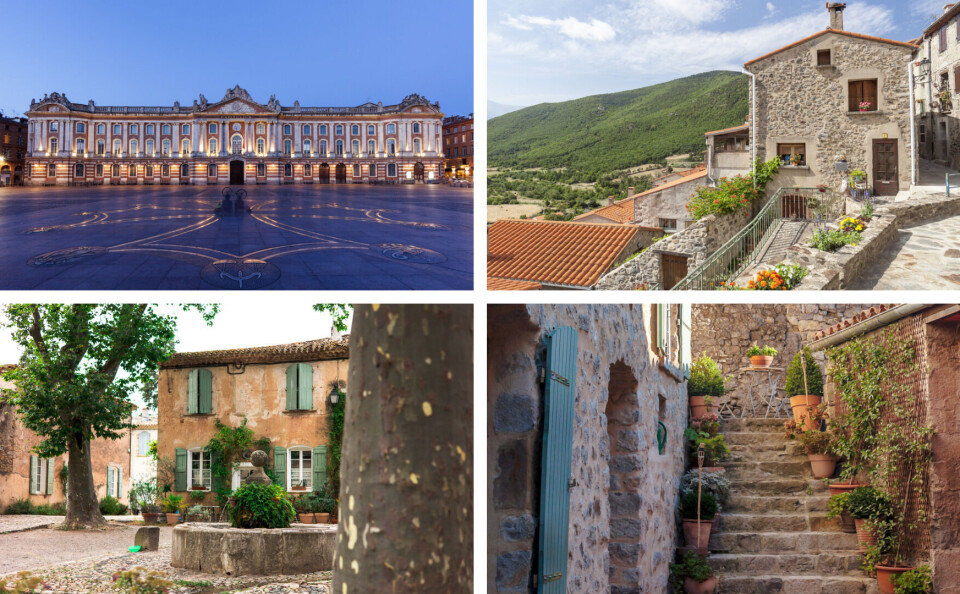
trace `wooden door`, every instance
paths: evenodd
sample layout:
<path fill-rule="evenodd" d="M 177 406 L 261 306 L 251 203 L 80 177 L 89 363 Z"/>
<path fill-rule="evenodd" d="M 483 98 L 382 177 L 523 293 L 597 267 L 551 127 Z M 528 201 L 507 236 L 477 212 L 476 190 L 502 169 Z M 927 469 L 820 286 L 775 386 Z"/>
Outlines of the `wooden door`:
<path fill-rule="evenodd" d="M 666 290 L 670 290 L 688 275 L 687 265 L 688 257 L 669 254 L 661 254 L 661 289 Z"/>
<path fill-rule="evenodd" d="M 880 196 L 890 196 L 895 195 L 899 192 L 898 171 L 898 141 L 894 139 L 874 139 L 873 144 L 873 164 L 874 194 Z"/>

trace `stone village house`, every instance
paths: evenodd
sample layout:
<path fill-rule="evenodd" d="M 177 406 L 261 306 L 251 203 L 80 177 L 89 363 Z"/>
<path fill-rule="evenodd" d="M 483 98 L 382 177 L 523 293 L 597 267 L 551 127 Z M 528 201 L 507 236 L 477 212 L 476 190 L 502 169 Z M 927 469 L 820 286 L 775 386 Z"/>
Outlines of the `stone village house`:
<path fill-rule="evenodd" d="M 214 504 L 209 492 L 217 487 L 212 481 L 210 453 L 206 446 L 215 433 L 217 420 L 229 427 L 238 427 L 245 420 L 256 438 L 268 438 L 272 469 L 291 493 L 309 492 L 326 483 L 327 455 L 327 419 L 334 386 L 345 387 L 348 369 L 348 340 L 331 338 L 282 345 L 176 354 L 161 365 L 158 388 L 158 453 L 161 460 L 172 461 L 174 466 L 172 492 L 185 495 L 187 491 L 203 491 L 206 505 Z M 251 463 L 241 460 L 232 477 L 232 488 L 238 487 L 243 473 L 252 471 Z M 242 458 L 247 459 L 252 452 L 244 452 Z"/>
<path fill-rule="evenodd" d="M 847 171 L 836 171 L 835 164 L 841 155 L 846 157 L 849 169 L 861 169 L 867 173 L 869 185 L 877 196 L 891 196 L 911 187 L 911 131 L 908 68 L 917 48 L 914 44 L 847 32 L 843 27 L 843 3 L 828 3 L 831 27 L 748 62 L 743 67 L 754 77 L 751 99 L 755 119 L 753 132 L 758 157 L 767 160 L 777 155 L 788 164 L 783 167 L 771 187 L 814 187 L 822 183 L 838 191 L 847 178 Z M 799 163 L 791 164 L 793 155 L 798 155 Z"/>
<path fill-rule="evenodd" d="M 0 405 L 0 511 L 16 499 L 29 499 L 34 505 L 62 503 L 66 501 L 64 471 L 67 465 L 67 455 L 44 460 L 30 450 L 43 440 L 20 422 L 13 405 Z M 91 442 L 91 459 L 93 479 L 98 500 L 108 495 L 116 497 L 123 503 L 128 503 L 132 438 L 127 430 L 122 438 L 115 440 L 97 439 Z M 0 387 L 12 388 L 13 384 L 0 378 Z M 10 369 L 14 365 L 1 365 L 0 374 Z"/>
<path fill-rule="evenodd" d="M 913 108 L 916 120 L 919 157 L 935 161 L 952 169 L 960 169 L 960 125 L 954 108 L 960 109 L 960 103 L 955 98 L 960 89 L 960 3 L 946 5 L 943 14 L 926 28 L 918 41 L 920 46 L 913 67 L 915 95 Z"/>
<path fill-rule="evenodd" d="M 686 371 L 690 355 L 690 306 L 642 305 L 532 305 L 491 305 L 488 311 L 488 561 L 487 574 L 488 592 L 536 592 L 539 583 L 546 594 L 665 592 L 678 529 L 675 517 L 680 476 L 685 466 L 683 432 L 687 423 Z"/>

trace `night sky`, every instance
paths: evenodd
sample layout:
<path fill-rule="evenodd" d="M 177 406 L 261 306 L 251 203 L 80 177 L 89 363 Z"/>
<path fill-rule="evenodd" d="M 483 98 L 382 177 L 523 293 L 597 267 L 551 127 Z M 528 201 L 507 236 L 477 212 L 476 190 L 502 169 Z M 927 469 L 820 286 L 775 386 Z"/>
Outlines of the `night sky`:
<path fill-rule="evenodd" d="M 414 3 L 380 0 L 359 2 L 307 1 L 249 1 L 213 2 L 173 0 L 155 3 L 108 0 L 89 4 L 54 0 L 50 2 L 2 2 L 1 13 L 5 69 L 0 87 L 0 109 L 7 115 L 24 114 L 32 99 L 57 90 L 78 104 L 92 99 L 99 105 L 172 105 L 175 100 L 188 107 L 202 92 L 211 103 L 220 100 L 227 89 L 237 84 L 248 90 L 254 100 L 265 104 L 273 93 L 284 107 L 299 99 L 301 106 L 355 106 L 367 102 L 399 103 L 407 94 L 418 93 L 439 104 L 445 115 L 464 115 L 473 111 L 473 4 L 462 0 L 424 0 Z"/>

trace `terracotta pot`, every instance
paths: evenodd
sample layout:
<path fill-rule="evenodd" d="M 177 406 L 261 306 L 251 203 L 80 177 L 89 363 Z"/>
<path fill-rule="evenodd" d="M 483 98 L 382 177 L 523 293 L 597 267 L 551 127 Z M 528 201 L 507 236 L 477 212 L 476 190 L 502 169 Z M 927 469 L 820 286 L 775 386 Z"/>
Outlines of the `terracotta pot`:
<path fill-rule="evenodd" d="M 716 404 L 718 398 L 714 397 L 710 397 L 713 403 L 708 407 L 705 402 L 706 396 L 689 396 L 689 402 L 691 409 L 691 418 L 701 417 L 707 414 L 719 414 L 719 404 Z"/>
<path fill-rule="evenodd" d="M 300 523 L 307 524 L 312 524 L 316 523 L 315 517 L 313 513 L 298 513 Z"/>
<path fill-rule="evenodd" d="M 179 514 L 175 513 L 165 513 L 164 515 L 166 519 L 166 523 L 169 525 L 175 525 L 179 523 L 180 518 Z"/>
<path fill-rule="evenodd" d="M 854 519 L 859 548 L 862 551 L 867 551 L 868 546 L 876 544 L 876 535 L 873 527 L 869 524 L 869 520 L 861 519 Z"/>
<path fill-rule="evenodd" d="M 795 420 L 798 425 L 802 424 L 809 415 L 807 408 L 818 406 L 822 400 L 821 396 L 813 395 L 799 395 L 790 397 L 790 402 L 793 412 Z M 814 429 L 810 427 L 806 429 Z"/>
<path fill-rule="evenodd" d="M 814 478 L 819 479 L 828 478 L 833 475 L 838 459 L 836 455 L 807 454 L 810 462 Z"/>
<path fill-rule="evenodd" d="M 772 356 L 759 355 L 750 357 L 750 362 L 753 367 L 764 368 L 770 367 L 772 365 L 774 357 Z"/>
<path fill-rule="evenodd" d="M 850 483 L 832 483 L 828 485 L 831 496 L 851 491 L 862 486 L 867 486 L 866 484 Z M 839 519 L 841 531 L 845 533 L 856 533 L 855 523 L 854 519 L 850 514 L 845 512 L 841 515 Z"/>
<path fill-rule="evenodd" d="M 698 532 L 699 534 L 699 548 L 706 548 L 708 545 L 713 520 L 702 520 L 698 522 L 696 519 L 683 519 L 682 522 L 685 541 L 688 546 L 698 547 Z"/>
<path fill-rule="evenodd" d="M 714 575 L 703 582 L 698 583 L 693 578 L 687 577 L 684 578 L 684 590 L 686 594 L 714 594 L 717 584 L 717 579 Z"/>
<path fill-rule="evenodd" d="M 329 523 L 334 524 L 338 524 L 338 519 L 336 516 L 332 516 L 330 519 Z"/>
<path fill-rule="evenodd" d="M 141 516 L 142 515 L 144 523 L 150 525 L 157 524 L 160 513 L 148 512 L 142 512 Z"/>
<path fill-rule="evenodd" d="M 879 590 L 883 594 L 894 594 L 895 588 L 891 581 L 891 576 L 901 574 L 916 568 L 912 567 L 906 567 L 884 566 L 879 564 L 875 566 Z"/>
<path fill-rule="evenodd" d="M 316 518 L 317 523 L 325 524 L 330 523 L 330 513 L 320 513 L 318 512 L 314 514 Z"/>

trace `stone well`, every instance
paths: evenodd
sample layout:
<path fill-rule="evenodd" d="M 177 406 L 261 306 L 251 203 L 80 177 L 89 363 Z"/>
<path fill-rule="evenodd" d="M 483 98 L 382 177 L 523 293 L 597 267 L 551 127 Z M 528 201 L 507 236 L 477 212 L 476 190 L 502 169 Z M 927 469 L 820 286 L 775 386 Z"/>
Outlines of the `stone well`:
<path fill-rule="evenodd" d="M 176 526 L 173 531 L 171 566 L 200 572 L 235 576 L 256 575 L 297 574 L 332 570 L 337 525 L 297 525 L 283 529 L 245 529 L 233 528 L 225 523 L 189 523 Z"/>

